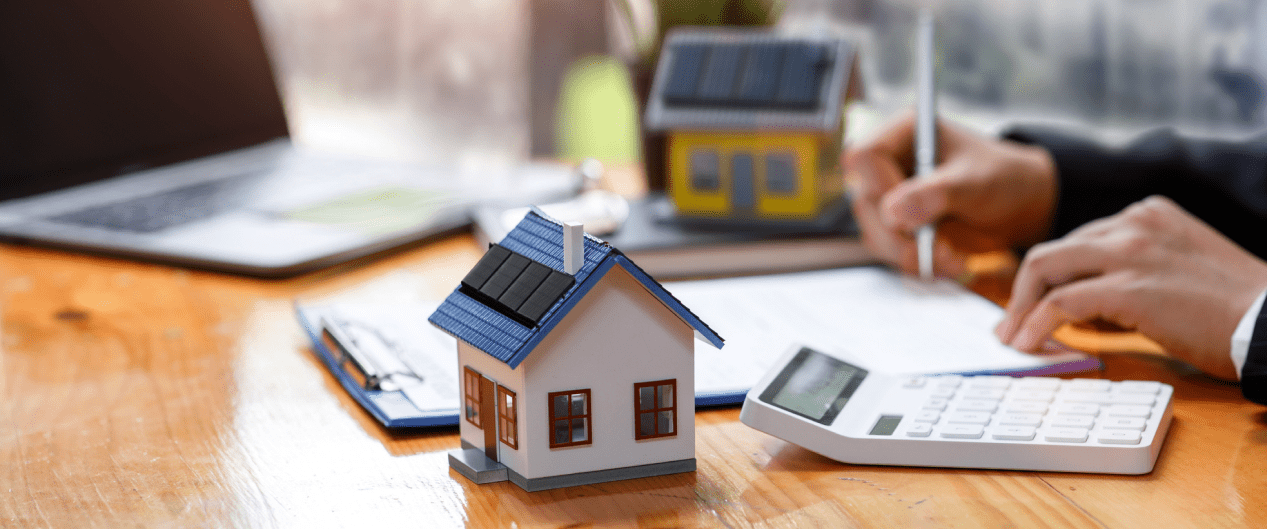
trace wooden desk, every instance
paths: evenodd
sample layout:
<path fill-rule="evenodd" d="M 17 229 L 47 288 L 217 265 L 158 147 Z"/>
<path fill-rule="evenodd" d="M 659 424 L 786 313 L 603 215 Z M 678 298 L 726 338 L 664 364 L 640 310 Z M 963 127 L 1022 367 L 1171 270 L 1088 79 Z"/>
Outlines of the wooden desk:
<path fill-rule="evenodd" d="M 1243 401 L 1236 386 L 1215 382 L 1154 354 L 1104 353 L 1104 377 L 1158 379 L 1176 386 L 1175 420 L 1154 473 L 1137 477 L 871 467 L 838 464 L 741 425 L 736 407 L 698 414 L 697 473 L 530 493 L 506 483 L 476 487 L 448 470 L 444 451 L 459 445 L 455 430 L 396 436 L 387 433 L 355 405 L 313 358 L 290 310 L 293 297 L 324 297 L 341 291 L 406 289 L 421 296 L 439 297 L 453 287 L 481 254 L 470 237 L 460 236 L 359 267 L 346 267 L 285 281 L 264 281 L 12 246 L 0 246 L 0 326 L 0 526 L 113 527 L 263 526 L 325 527 L 567 526 L 707 527 L 976 526 L 1267 526 L 1267 427 L 1263 408 Z"/>

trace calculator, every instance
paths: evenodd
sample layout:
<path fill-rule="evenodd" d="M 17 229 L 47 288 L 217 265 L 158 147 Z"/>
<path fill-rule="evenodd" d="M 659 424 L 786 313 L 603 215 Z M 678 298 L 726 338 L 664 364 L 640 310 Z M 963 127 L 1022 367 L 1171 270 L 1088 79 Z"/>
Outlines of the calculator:
<path fill-rule="evenodd" d="M 840 462 L 863 464 L 1124 474 L 1143 474 L 1151 472 L 1172 419 L 1172 386 L 1158 382 L 1034 377 L 935 375 L 910 376 L 870 371 L 842 357 L 799 346 L 789 350 L 746 396 L 740 416 L 742 423 Z"/>

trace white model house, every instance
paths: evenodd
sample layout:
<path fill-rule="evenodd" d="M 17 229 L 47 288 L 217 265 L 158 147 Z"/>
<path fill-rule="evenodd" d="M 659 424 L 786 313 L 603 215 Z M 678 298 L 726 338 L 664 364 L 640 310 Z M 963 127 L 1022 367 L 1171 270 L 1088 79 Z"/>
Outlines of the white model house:
<path fill-rule="evenodd" d="M 645 272 L 605 242 L 582 233 L 580 226 L 564 226 L 534 210 L 478 263 L 428 320 L 457 339 L 463 400 L 460 430 L 463 448 L 450 453 L 450 466 L 477 483 L 508 480 L 529 491 L 694 470 L 694 333 L 720 348 L 722 339 Z"/>

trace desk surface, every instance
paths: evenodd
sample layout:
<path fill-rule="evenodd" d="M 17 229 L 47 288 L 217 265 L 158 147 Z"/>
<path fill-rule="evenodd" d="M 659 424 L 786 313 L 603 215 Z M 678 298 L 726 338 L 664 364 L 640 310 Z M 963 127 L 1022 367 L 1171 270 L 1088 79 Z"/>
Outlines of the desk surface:
<path fill-rule="evenodd" d="M 737 408 L 705 411 L 697 415 L 697 473 L 528 493 L 506 483 L 476 486 L 449 471 L 444 451 L 460 444 L 454 429 L 411 435 L 389 435 L 350 400 L 310 353 L 291 311 L 293 298 L 321 298 L 348 291 L 403 288 L 434 298 L 448 291 L 480 256 L 471 237 L 459 236 L 372 263 L 321 272 L 286 281 L 263 281 L 22 247 L 0 246 L 0 352 L 0 527 L 221 526 L 345 527 L 377 522 L 385 526 L 635 526 L 639 527 L 964 526 L 1267 526 L 1267 414 L 1242 399 L 1236 386 L 1215 382 L 1153 353 L 1103 352 L 1106 379 L 1157 379 L 1176 386 L 1175 420 L 1153 473 L 1137 477 L 871 467 L 838 464 L 739 424 Z M 1085 341 L 1099 349 L 1130 349 L 1111 339 Z"/>

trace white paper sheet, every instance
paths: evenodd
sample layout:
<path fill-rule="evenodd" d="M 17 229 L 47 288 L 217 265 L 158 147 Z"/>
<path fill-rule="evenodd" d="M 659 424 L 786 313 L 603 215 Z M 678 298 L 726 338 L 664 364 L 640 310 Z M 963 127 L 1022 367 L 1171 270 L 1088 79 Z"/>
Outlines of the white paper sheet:
<path fill-rule="evenodd" d="M 867 369 L 900 373 L 933 373 L 1022 370 L 1086 358 L 1080 353 L 1029 355 L 1000 344 L 992 330 L 1002 317 L 1003 309 L 952 281 L 925 283 L 881 268 L 867 267 L 782 275 L 671 283 L 664 286 L 727 341 L 721 351 L 696 340 L 696 392 L 720 392 L 751 388 L 786 349 L 798 343 L 826 351 L 834 351 L 861 362 Z"/>

